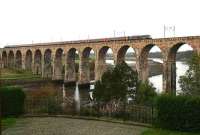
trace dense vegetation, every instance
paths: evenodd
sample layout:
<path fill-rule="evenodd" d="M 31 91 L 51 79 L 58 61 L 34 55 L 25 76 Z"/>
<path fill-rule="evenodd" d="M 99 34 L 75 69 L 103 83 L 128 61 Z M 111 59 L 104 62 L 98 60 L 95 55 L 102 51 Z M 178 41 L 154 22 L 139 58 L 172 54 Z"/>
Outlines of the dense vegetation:
<path fill-rule="evenodd" d="M 137 88 L 139 83 L 138 79 L 137 72 L 132 70 L 125 62 L 120 63 L 122 64 L 115 65 L 117 66 L 113 69 L 108 69 L 103 75 L 100 81 L 97 81 L 95 86 L 94 95 L 97 101 L 109 102 L 113 100 L 118 100 L 125 101 L 127 96 L 133 96 L 133 92 L 136 91 Z M 128 90 L 129 87 L 133 88 L 130 90 Z"/>
<path fill-rule="evenodd" d="M 2 87 L 0 88 L 1 104 L 2 110 L 1 110 L 2 112 L 1 113 L 3 117 L 14 116 L 18 116 L 22 114 L 23 114 L 24 110 L 24 103 L 25 95 L 21 88 L 19 87 L 5 86 L 7 87 Z"/>
<path fill-rule="evenodd" d="M 175 131 L 162 129 L 152 128 L 150 129 L 148 129 L 141 134 L 144 135 L 199 135 L 199 133 L 195 133 L 185 132 Z"/>
<path fill-rule="evenodd" d="M 186 62 L 189 66 L 189 68 L 184 76 L 181 76 L 179 81 L 180 85 L 182 91 L 179 96 L 172 96 L 166 95 L 160 96 L 157 98 L 156 105 L 157 114 L 156 119 L 156 125 L 159 127 L 166 129 L 178 130 L 180 131 L 199 132 L 200 130 L 200 88 L 200 55 L 196 53 L 194 53 L 191 58 Z"/>
<path fill-rule="evenodd" d="M 130 68 L 125 62 L 119 63 L 121 64 L 116 65 L 114 69 L 110 69 L 105 72 L 102 77 L 101 80 L 96 82 L 94 93 L 94 97 L 95 97 L 97 101 L 109 102 L 113 100 L 117 100 L 126 101 L 128 97 L 129 98 L 136 99 L 135 103 L 144 105 L 148 105 L 152 103 L 153 99 L 156 95 L 155 89 L 152 85 L 147 82 L 144 83 L 138 80 L 138 73 Z"/>
<path fill-rule="evenodd" d="M 140 105 L 146 105 L 150 106 L 148 105 L 153 105 L 155 97 L 157 97 L 157 93 L 154 91 L 157 90 L 153 87 L 152 83 L 151 85 L 148 81 L 146 82 L 140 82 L 139 87 L 138 85 L 138 89 L 136 93 L 136 103 Z"/>
<path fill-rule="evenodd" d="M 183 131 L 188 131 L 192 132 L 196 131 L 200 131 L 200 97 L 179 96 L 178 96 L 172 96 L 164 95 L 157 98 L 156 107 L 157 113 L 156 122 L 157 126 L 158 126 L 165 129 L 169 129 Z"/>
<path fill-rule="evenodd" d="M 184 76 L 181 76 L 179 81 L 182 92 L 183 95 L 198 96 L 196 95 L 200 96 L 200 55 L 199 55 L 196 53 L 194 53 L 192 57 L 187 63 L 189 66 L 189 68 Z"/>

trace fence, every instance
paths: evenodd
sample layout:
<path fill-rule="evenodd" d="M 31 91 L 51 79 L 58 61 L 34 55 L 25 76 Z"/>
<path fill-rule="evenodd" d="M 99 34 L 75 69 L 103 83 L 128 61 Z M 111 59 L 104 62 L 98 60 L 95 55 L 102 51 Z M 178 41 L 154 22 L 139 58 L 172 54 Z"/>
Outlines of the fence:
<path fill-rule="evenodd" d="M 121 103 L 117 104 L 98 104 L 86 102 L 80 106 L 80 112 L 76 112 L 75 102 L 74 104 L 73 99 L 69 99 L 69 98 L 64 100 L 61 98 L 56 97 L 53 97 L 49 98 L 30 98 L 25 100 L 25 114 L 34 115 L 75 115 L 88 116 L 99 117 L 114 118 L 121 119 L 129 121 L 144 123 L 150 124 L 153 122 L 154 114 L 153 107 L 136 105 L 132 104 L 125 104 Z"/>

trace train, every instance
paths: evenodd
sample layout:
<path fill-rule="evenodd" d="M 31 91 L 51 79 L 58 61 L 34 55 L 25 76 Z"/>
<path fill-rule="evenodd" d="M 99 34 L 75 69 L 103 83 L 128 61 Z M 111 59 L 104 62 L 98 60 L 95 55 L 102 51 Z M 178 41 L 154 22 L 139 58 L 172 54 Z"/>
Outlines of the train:
<path fill-rule="evenodd" d="M 81 40 L 67 41 L 56 42 L 38 43 L 30 44 L 14 45 L 7 45 L 3 48 L 8 48 L 23 47 L 35 46 L 42 45 L 54 45 L 58 44 L 77 43 L 75 44 L 80 43 L 88 43 L 103 42 L 115 41 L 128 40 L 140 40 L 147 39 L 151 39 L 153 38 L 149 35 L 133 35 L 135 36 L 131 36 L 117 37 L 106 38 L 92 39 Z"/>

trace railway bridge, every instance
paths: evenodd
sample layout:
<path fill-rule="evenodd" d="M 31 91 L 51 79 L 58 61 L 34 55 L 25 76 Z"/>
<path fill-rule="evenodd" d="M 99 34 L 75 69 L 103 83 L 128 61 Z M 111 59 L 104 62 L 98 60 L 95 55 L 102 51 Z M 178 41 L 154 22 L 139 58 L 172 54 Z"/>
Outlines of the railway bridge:
<path fill-rule="evenodd" d="M 169 38 L 161 38 L 153 39 L 148 35 L 143 35 L 139 36 L 133 36 L 121 37 L 98 39 L 71 41 L 56 42 L 44 43 L 28 44 L 7 46 L 0 49 L 1 68 L 15 68 L 25 70 L 31 70 L 33 74 L 40 74 L 44 78 L 49 78 L 55 80 L 64 80 L 65 82 L 78 81 L 82 84 L 90 82 L 90 78 L 89 57 L 91 50 L 95 51 L 94 52 L 95 65 L 94 72 L 95 76 L 95 80 L 99 80 L 101 76 L 106 69 L 106 64 L 105 60 L 106 54 L 109 48 L 112 49 L 113 53 L 114 64 L 120 63 L 125 59 L 125 55 L 128 49 L 128 48 L 132 47 L 134 49 L 136 57 L 136 69 L 139 75 L 139 78 L 143 81 L 148 80 L 148 72 L 149 68 L 148 63 L 148 56 L 149 52 L 152 47 L 156 46 L 160 48 L 163 59 L 163 90 L 168 93 L 175 93 L 176 87 L 176 53 L 179 48 L 184 44 L 188 44 L 192 47 L 194 51 L 200 53 L 200 36 L 177 37 Z M 76 77 L 75 65 L 75 57 L 79 56 L 79 60 L 78 77 Z"/>

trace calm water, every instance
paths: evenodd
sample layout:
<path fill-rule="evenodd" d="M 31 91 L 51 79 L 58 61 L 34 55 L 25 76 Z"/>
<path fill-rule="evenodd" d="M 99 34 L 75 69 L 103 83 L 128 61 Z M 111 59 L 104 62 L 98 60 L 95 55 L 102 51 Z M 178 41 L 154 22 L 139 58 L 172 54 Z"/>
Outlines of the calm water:
<path fill-rule="evenodd" d="M 176 64 L 176 89 L 177 91 L 180 90 L 180 86 L 178 82 L 178 81 L 180 78 L 180 76 L 184 75 L 188 69 L 189 68 L 188 65 L 187 65 L 183 62 L 177 61 Z M 162 74 L 160 75 L 154 76 L 149 78 L 149 80 L 154 86 L 157 90 L 157 92 L 160 92 L 158 93 L 162 92 L 162 79 L 163 75 Z"/>

